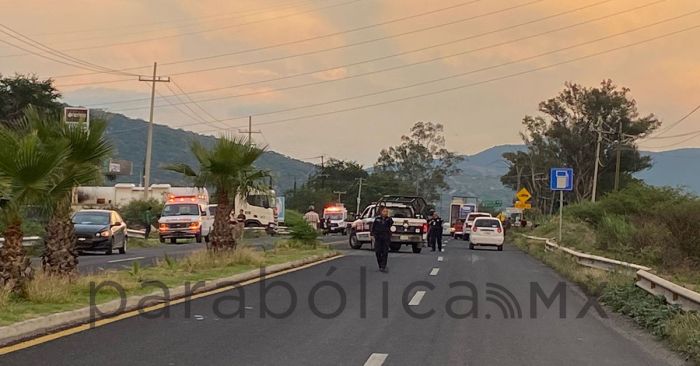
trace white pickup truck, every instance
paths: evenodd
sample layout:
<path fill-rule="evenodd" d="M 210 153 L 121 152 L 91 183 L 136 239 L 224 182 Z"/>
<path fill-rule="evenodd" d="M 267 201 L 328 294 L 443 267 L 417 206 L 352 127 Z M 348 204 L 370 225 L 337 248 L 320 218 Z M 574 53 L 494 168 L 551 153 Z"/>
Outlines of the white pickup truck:
<path fill-rule="evenodd" d="M 372 238 L 370 234 L 373 221 L 378 214 L 377 207 L 382 206 L 386 206 L 389 211 L 389 215 L 394 221 L 390 246 L 391 251 L 399 251 L 403 245 L 411 246 L 413 253 L 420 253 L 426 242 L 427 238 L 428 225 L 425 216 L 426 203 L 421 197 L 403 196 L 385 196 L 379 201 L 368 206 L 363 212 L 359 219 L 353 222 L 350 230 L 349 243 L 352 249 L 360 249 L 363 245 L 372 243 Z"/>

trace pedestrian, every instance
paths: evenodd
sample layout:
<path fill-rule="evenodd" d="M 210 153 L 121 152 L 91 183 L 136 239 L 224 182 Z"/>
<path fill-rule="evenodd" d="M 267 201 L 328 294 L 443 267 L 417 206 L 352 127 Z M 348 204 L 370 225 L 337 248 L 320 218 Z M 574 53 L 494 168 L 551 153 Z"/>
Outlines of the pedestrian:
<path fill-rule="evenodd" d="M 431 231 L 429 227 L 427 234 L 427 242 L 428 246 L 430 246 L 432 242 L 432 229 Z M 427 219 L 429 223 L 435 213 L 435 210 L 431 209 L 427 218 Z"/>
<path fill-rule="evenodd" d="M 391 228 L 393 225 L 393 220 L 388 215 L 389 211 L 386 207 L 380 206 L 378 211 L 380 214 L 374 220 L 371 230 L 371 234 L 374 240 L 374 248 L 380 272 L 387 272 L 387 265 L 389 249 L 391 238 Z"/>
<path fill-rule="evenodd" d="M 504 235 L 506 235 L 509 231 L 512 226 L 512 222 L 510 217 L 506 217 L 504 223 L 503 222 L 504 231 Z"/>
<path fill-rule="evenodd" d="M 315 212 L 315 208 L 312 204 L 302 218 L 313 228 L 318 231 L 320 219 L 318 214 Z"/>
<path fill-rule="evenodd" d="M 443 252 L 442 245 L 442 229 L 443 221 L 437 212 L 433 212 L 432 216 L 429 222 L 429 235 L 430 241 L 429 243 L 433 252 L 436 250 L 436 245 L 439 252 Z"/>
<path fill-rule="evenodd" d="M 240 209 L 239 213 L 236 218 L 239 225 L 245 226 L 245 223 L 247 218 L 245 214 L 243 209 Z"/>
<path fill-rule="evenodd" d="M 148 206 L 143 215 L 144 237 L 146 239 L 148 239 L 151 231 L 151 228 L 153 220 L 152 207 Z"/>

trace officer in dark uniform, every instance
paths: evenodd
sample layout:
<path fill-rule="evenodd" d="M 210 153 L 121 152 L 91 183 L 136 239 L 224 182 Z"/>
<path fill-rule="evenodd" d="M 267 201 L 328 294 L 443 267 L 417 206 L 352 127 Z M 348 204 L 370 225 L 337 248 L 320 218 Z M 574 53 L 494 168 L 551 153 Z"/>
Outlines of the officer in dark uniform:
<path fill-rule="evenodd" d="M 379 214 L 374 220 L 372 226 L 371 233 L 374 239 L 374 247 L 378 265 L 381 272 L 387 272 L 387 265 L 389 249 L 391 238 L 391 227 L 393 226 L 393 222 L 392 218 L 388 217 L 388 209 L 381 205 L 378 210 Z"/>
<path fill-rule="evenodd" d="M 430 227 L 427 233 L 427 242 L 428 246 L 431 246 L 432 242 L 432 233 L 430 229 Z M 435 210 L 431 209 L 428 214 L 427 221 L 428 219 L 428 223 L 431 220 L 435 212 Z"/>
<path fill-rule="evenodd" d="M 431 219 L 430 217 L 428 235 L 431 248 L 433 252 L 436 250 L 436 243 L 438 248 L 438 251 L 442 252 L 442 230 L 443 220 L 439 216 L 437 212 L 433 212 Z"/>

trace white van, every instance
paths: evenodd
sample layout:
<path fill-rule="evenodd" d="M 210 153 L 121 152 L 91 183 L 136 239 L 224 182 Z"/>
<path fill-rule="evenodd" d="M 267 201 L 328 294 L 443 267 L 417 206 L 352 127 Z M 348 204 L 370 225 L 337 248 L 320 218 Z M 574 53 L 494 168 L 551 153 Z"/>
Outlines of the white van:
<path fill-rule="evenodd" d="M 474 220 L 469 237 L 469 248 L 473 250 L 476 245 L 491 246 L 497 246 L 498 251 L 502 251 L 505 238 L 504 231 L 500 219 L 489 217 L 479 217 Z"/>

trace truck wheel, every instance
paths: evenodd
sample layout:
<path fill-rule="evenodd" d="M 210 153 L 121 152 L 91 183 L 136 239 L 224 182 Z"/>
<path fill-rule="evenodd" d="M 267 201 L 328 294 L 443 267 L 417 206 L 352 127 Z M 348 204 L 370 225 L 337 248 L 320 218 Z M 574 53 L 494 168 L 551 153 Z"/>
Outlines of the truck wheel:
<path fill-rule="evenodd" d="M 392 252 L 396 252 L 400 251 L 401 247 L 401 244 L 391 243 L 390 245 L 390 249 Z"/>
<path fill-rule="evenodd" d="M 498 247 L 498 251 L 503 251 L 503 245 L 499 245 Z"/>
<path fill-rule="evenodd" d="M 472 250 L 474 250 L 475 247 L 474 244 L 470 243 L 469 245 L 469 249 Z"/>
<path fill-rule="evenodd" d="M 413 253 L 417 254 L 421 253 L 422 249 L 422 246 L 418 244 L 414 244 L 412 247 L 412 249 Z"/>
<path fill-rule="evenodd" d="M 201 244 L 202 242 L 202 235 L 200 234 L 196 235 L 195 234 L 195 239 L 196 243 Z"/>
<path fill-rule="evenodd" d="M 160 243 L 165 243 L 165 238 L 164 238 L 161 236 L 159 236 L 159 239 Z"/>
<path fill-rule="evenodd" d="M 349 239 L 349 244 L 352 249 L 359 249 L 362 247 L 362 243 L 361 243 L 358 241 L 356 233 L 353 230 L 350 234 Z"/>
<path fill-rule="evenodd" d="M 175 244 L 177 243 L 177 239 L 175 238 L 171 238 L 170 240 L 170 244 Z"/>

